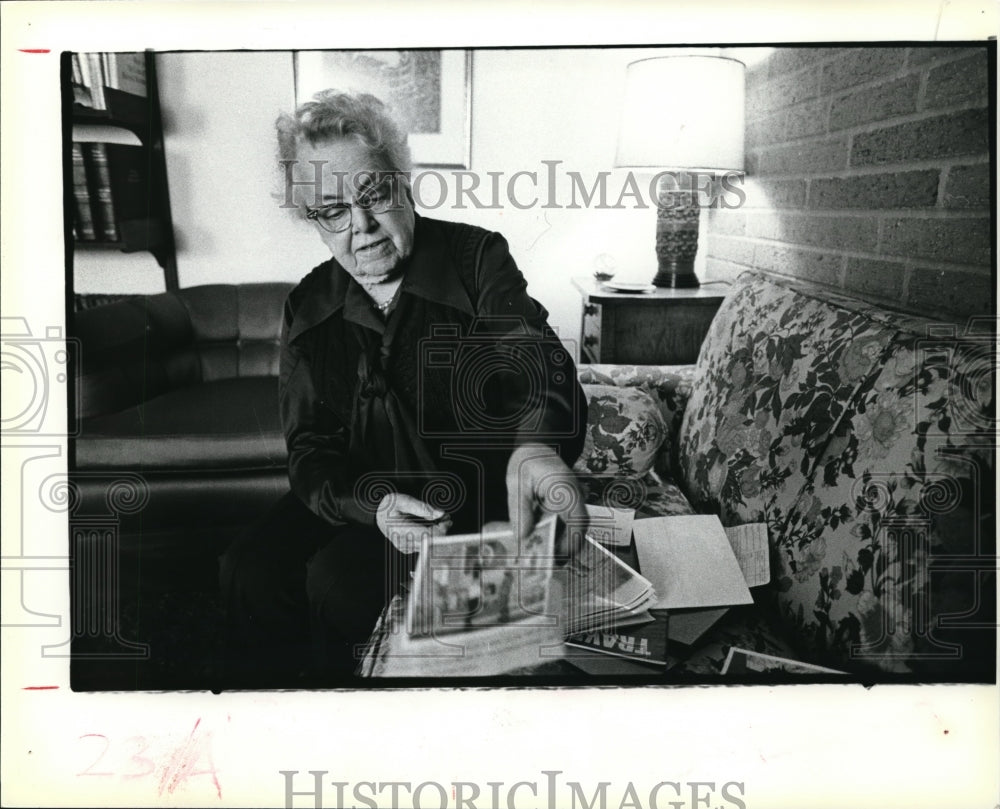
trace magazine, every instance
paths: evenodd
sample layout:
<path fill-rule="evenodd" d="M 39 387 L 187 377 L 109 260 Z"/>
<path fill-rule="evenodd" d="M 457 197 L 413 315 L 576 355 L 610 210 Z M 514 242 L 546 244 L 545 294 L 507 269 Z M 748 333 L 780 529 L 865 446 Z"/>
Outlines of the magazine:
<path fill-rule="evenodd" d="M 475 534 L 426 538 L 414 576 L 406 622 L 407 633 L 411 638 L 436 637 L 504 625 L 546 625 L 553 622 L 547 611 L 550 578 L 555 567 L 554 545 L 556 521 L 552 517 L 540 523 L 522 543 L 517 543 L 512 531 L 506 528 Z"/>
<path fill-rule="evenodd" d="M 566 656 L 569 661 L 575 664 L 591 658 L 594 652 L 631 660 L 643 664 L 666 667 L 668 658 L 668 630 L 670 616 L 665 612 L 658 612 L 647 621 L 634 625 L 619 627 L 613 631 L 599 630 L 581 633 L 570 637 L 566 642 L 571 649 L 567 649 Z M 576 650 L 586 650 L 581 653 Z"/>
<path fill-rule="evenodd" d="M 563 657 L 565 635 L 648 619 L 648 608 L 657 600 L 649 582 L 591 540 L 564 566 L 555 554 L 557 519 L 551 516 L 541 520 L 529 536 L 519 543 L 507 524 L 480 533 L 424 539 L 408 600 L 403 630 L 394 637 L 387 652 L 386 676 L 488 676 L 536 666 Z"/>
<path fill-rule="evenodd" d="M 657 624 L 623 629 L 605 627 L 599 632 L 591 628 L 572 636 L 567 642 L 570 646 L 659 666 L 668 666 L 672 655 L 686 656 L 697 641 L 726 614 L 730 605 L 750 603 L 752 598 L 748 587 L 767 583 L 769 579 L 766 524 L 753 524 L 724 530 L 717 516 L 709 515 L 682 515 L 636 520 L 629 525 L 635 539 L 639 566 L 659 593 L 659 600 L 652 605 L 657 616 Z M 586 662 L 593 656 L 568 655 L 572 663 Z M 669 622 L 666 618 L 664 610 L 669 610 Z"/>
<path fill-rule="evenodd" d="M 847 675 L 845 672 L 788 658 L 774 656 L 736 647 L 731 647 L 727 655 L 720 673 L 724 675 L 749 674 L 805 674 L 828 675 Z"/>
<path fill-rule="evenodd" d="M 657 596 L 650 581 L 587 536 L 582 551 L 560 570 L 554 586 L 562 589 L 566 634 L 572 635 L 602 629 L 613 632 L 617 627 L 636 623 L 640 620 L 649 620 L 649 610 L 657 604 Z"/>

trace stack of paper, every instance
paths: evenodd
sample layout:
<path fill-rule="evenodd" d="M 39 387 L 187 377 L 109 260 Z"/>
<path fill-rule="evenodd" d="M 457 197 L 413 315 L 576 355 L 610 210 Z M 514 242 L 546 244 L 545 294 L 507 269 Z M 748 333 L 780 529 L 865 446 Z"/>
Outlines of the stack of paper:
<path fill-rule="evenodd" d="M 473 675 L 494 674 L 535 665 L 565 653 L 563 639 L 603 653 L 663 665 L 666 660 L 666 642 L 691 645 L 732 606 L 753 603 L 748 587 L 768 581 L 766 526 L 750 527 L 727 534 L 716 516 L 683 516 L 635 520 L 631 527 L 642 576 L 588 536 L 583 550 L 562 568 L 554 552 L 556 527 L 554 517 L 541 521 L 529 537 L 519 543 L 508 525 L 486 533 L 425 539 L 408 604 L 405 630 L 392 646 L 394 658 L 385 675 Z M 627 520 L 632 516 L 608 514 L 604 538 L 614 545 L 621 541 L 617 517 Z"/>
<path fill-rule="evenodd" d="M 724 528 L 726 534 L 748 586 L 755 587 L 770 583 L 770 567 L 767 525 L 763 523 L 751 523 Z"/>
<path fill-rule="evenodd" d="M 583 551 L 558 573 L 554 580 L 564 589 L 563 598 L 566 619 L 565 634 L 572 634 L 600 629 L 612 630 L 617 627 L 651 620 L 648 610 L 655 605 L 657 598 L 651 582 L 588 537 Z"/>

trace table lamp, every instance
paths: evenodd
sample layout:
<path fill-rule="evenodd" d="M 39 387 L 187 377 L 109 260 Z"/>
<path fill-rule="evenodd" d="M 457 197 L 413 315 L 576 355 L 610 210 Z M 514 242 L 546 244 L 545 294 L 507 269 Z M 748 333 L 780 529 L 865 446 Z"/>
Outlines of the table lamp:
<path fill-rule="evenodd" d="M 707 186 L 723 173 L 744 171 L 744 63 L 727 57 L 702 55 L 678 55 L 644 59 L 628 64 L 622 117 L 614 167 L 639 170 L 656 176 L 650 180 L 650 191 L 657 199 L 656 244 L 658 270 L 653 282 L 656 286 L 678 288 L 700 286 L 693 267 L 697 249 L 700 208 L 697 188 Z"/>

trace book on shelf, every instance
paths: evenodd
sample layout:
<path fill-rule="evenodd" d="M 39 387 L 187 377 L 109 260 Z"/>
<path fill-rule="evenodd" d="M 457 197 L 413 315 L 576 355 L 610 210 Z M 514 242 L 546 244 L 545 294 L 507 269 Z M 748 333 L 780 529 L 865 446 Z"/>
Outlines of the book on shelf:
<path fill-rule="evenodd" d="M 100 53 L 102 81 L 105 86 L 113 88 L 115 87 L 112 76 L 113 71 L 112 62 L 114 55 L 106 52 Z"/>
<path fill-rule="evenodd" d="M 153 201 L 149 170 L 149 156 L 145 147 L 132 145 L 107 143 L 106 148 L 114 209 L 120 240 L 125 251 L 154 247 L 162 236 L 158 211 Z"/>
<path fill-rule="evenodd" d="M 107 53 L 72 53 L 71 58 L 71 73 L 75 103 L 98 110 L 105 110 L 108 106 L 105 87 L 140 97 L 147 97 L 147 82 L 144 52 Z"/>
<path fill-rule="evenodd" d="M 107 144 L 96 142 L 83 143 L 83 152 L 91 194 L 91 207 L 94 214 L 95 228 L 101 240 L 115 242 L 119 239 L 111 181 Z"/>
<path fill-rule="evenodd" d="M 147 97 L 147 82 L 145 60 L 145 55 L 141 52 L 124 52 L 111 55 L 113 59 L 111 77 L 113 89 L 143 97 Z"/>
<path fill-rule="evenodd" d="M 74 100 L 83 105 L 92 108 L 96 107 L 91 89 L 92 83 L 90 75 L 90 64 L 85 54 L 73 53 L 71 57 L 71 72 L 74 85 Z M 76 93 L 78 87 L 80 92 Z"/>
<path fill-rule="evenodd" d="M 93 98 L 90 89 L 80 84 L 74 84 L 72 89 L 74 103 L 84 107 L 93 108 Z"/>
<path fill-rule="evenodd" d="M 108 242 L 117 242 L 127 251 L 135 249 L 145 249 L 156 244 L 159 234 L 151 206 L 148 160 L 145 148 L 140 145 L 96 142 L 88 142 L 80 145 L 86 169 L 87 187 L 96 239 Z"/>
<path fill-rule="evenodd" d="M 80 54 L 88 67 L 84 72 L 85 86 L 90 90 L 94 108 L 98 110 L 106 110 L 107 106 L 104 90 L 105 86 L 105 78 L 103 70 L 101 54 L 97 53 Z"/>
<path fill-rule="evenodd" d="M 425 535 L 409 595 L 403 629 L 390 649 L 386 676 L 488 676 L 531 667 L 564 657 L 566 635 L 644 618 L 656 597 L 647 581 L 591 540 L 568 564 L 561 564 L 555 553 L 557 521 L 551 516 L 540 521 L 531 534 L 520 543 L 509 526 L 504 523 L 479 533 L 431 538 Z"/>
<path fill-rule="evenodd" d="M 84 86 L 84 81 L 83 74 L 80 62 L 80 55 L 77 53 L 72 53 L 70 58 L 71 70 L 71 79 L 74 84 Z"/>
<path fill-rule="evenodd" d="M 81 241 L 95 241 L 97 236 L 91 204 L 90 192 L 88 186 L 85 160 L 82 145 L 78 143 L 72 143 L 72 175 L 76 229 L 76 237 Z"/>

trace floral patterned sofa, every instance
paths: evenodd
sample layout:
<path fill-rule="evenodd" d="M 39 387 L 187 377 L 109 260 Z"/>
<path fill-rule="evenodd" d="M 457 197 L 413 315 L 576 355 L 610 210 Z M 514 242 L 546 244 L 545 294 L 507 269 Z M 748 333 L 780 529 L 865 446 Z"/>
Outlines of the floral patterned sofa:
<path fill-rule="evenodd" d="M 590 502 L 637 508 L 637 517 L 697 513 L 717 513 L 725 526 L 765 521 L 769 532 L 771 584 L 758 590 L 753 606 L 734 609 L 700 641 L 699 647 L 676 671 L 697 676 L 718 673 L 730 646 L 794 658 L 867 677 L 892 679 L 897 674 L 928 681 L 994 680 L 995 641 L 994 404 L 996 323 L 973 321 L 962 327 L 928 322 L 832 294 L 748 273 L 739 278 L 717 314 L 695 366 L 669 367 L 604 365 L 581 366 L 579 377 L 588 397 L 588 441 L 576 465 Z M 381 637 L 403 609 L 398 600 L 380 620 L 360 672 L 369 675 L 384 673 Z"/>
<path fill-rule="evenodd" d="M 694 367 L 583 366 L 579 377 L 584 384 L 640 389 L 656 402 L 668 433 L 650 471 L 638 478 L 614 460 L 640 450 L 654 431 L 633 424 L 619 431 L 612 405 L 591 397 L 590 430 L 595 436 L 618 431 L 620 446 L 585 452 L 577 469 L 602 476 L 589 482 L 591 501 L 625 501 L 647 514 L 718 513 L 724 525 L 767 522 L 773 579 L 751 609 L 732 610 L 685 665 L 690 672 L 708 673 L 720 668 L 729 644 L 789 656 L 866 676 L 893 673 L 934 681 L 994 680 L 995 631 L 995 443 L 996 321 L 976 319 L 960 327 L 922 320 L 835 295 L 745 272 L 722 304 Z M 594 442 L 612 447 L 610 434 Z"/>

